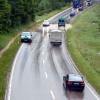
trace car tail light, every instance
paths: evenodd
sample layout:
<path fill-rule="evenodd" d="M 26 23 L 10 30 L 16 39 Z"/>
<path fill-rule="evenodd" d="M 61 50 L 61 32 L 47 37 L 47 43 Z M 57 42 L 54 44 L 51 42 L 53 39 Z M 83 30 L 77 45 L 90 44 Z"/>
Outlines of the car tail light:
<path fill-rule="evenodd" d="M 67 84 L 70 85 L 72 84 L 72 81 L 68 81 Z"/>
<path fill-rule="evenodd" d="M 81 81 L 80 84 L 83 85 L 84 85 L 84 81 Z"/>

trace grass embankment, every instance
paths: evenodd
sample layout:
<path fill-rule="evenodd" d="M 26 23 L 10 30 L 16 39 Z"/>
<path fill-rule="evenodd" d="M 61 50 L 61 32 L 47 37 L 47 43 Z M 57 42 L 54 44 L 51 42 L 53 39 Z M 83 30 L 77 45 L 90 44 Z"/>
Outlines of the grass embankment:
<path fill-rule="evenodd" d="M 18 44 L 20 38 L 18 37 L 14 42 L 9 48 L 6 52 L 5 50 L 5 52 L 0 59 L 0 100 L 4 100 L 5 93 L 7 82 L 7 76 L 10 71 L 11 71 L 11 67 L 12 63 L 17 51 L 20 46 L 19 42 Z M 43 16 L 38 16 L 35 23 L 31 23 L 31 24 L 20 27 L 17 29 L 17 27 L 15 31 L 15 28 L 12 33 L 6 34 L 7 33 L 3 34 L 0 34 L 0 48 L 3 49 L 14 36 L 16 36 L 15 32 L 16 33 L 20 32 L 19 31 L 35 29 L 33 28 L 35 27 L 41 23 L 44 19 L 47 19 L 52 16 L 56 14 L 61 11 L 62 11 L 67 8 L 69 7 L 67 6 L 65 7 L 64 7 L 58 10 L 55 10 L 47 14 L 41 15 Z"/>
<path fill-rule="evenodd" d="M 13 59 L 15 57 L 15 53 L 16 53 L 20 45 L 19 43 L 19 39 L 18 37 L 15 41 L 10 47 L 2 56 L 0 59 L 0 100 L 4 100 L 4 95 L 6 87 L 7 77 L 8 72 L 10 72 Z"/>
<path fill-rule="evenodd" d="M 78 16 L 72 26 L 72 29 L 68 31 L 66 35 L 67 35 L 66 39 L 69 51 L 70 52 L 72 57 L 80 71 L 81 71 L 94 88 L 96 89 L 99 94 L 100 94 L 100 4 L 93 6 L 92 8 L 88 9 L 85 11 L 79 16 Z"/>

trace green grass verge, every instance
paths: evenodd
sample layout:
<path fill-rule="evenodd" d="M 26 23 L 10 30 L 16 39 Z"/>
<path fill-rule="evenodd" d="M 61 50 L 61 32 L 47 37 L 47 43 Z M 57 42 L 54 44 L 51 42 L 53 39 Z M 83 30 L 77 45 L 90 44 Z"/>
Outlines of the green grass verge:
<path fill-rule="evenodd" d="M 8 74 L 11 70 L 12 63 L 15 56 L 19 47 L 20 47 L 20 44 L 18 43 L 20 38 L 18 37 L 15 41 L 9 48 L 2 56 L 0 59 L 0 100 L 4 100 L 5 93 L 7 82 L 7 78 Z M 61 11 L 63 11 L 63 10 L 68 8 L 68 6 L 64 7 L 59 10 L 55 10 L 51 12 L 48 14 L 43 15 L 38 17 L 36 20 L 40 20 L 34 23 L 30 23 L 29 25 L 25 25 L 21 27 L 19 27 L 13 30 L 12 33 L 6 34 L 8 33 L 2 34 L 0 34 L 0 49 L 1 47 L 4 48 L 11 39 L 15 36 L 16 36 L 17 33 L 24 30 L 25 32 L 25 30 L 29 30 L 30 28 L 30 31 L 32 27 L 32 30 L 34 26 L 35 27 L 41 23 L 44 19 L 47 19 L 52 16 L 56 14 Z"/>
<path fill-rule="evenodd" d="M 15 41 L 10 47 L 2 56 L 0 59 L 0 100 L 4 100 L 5 91 L 7 83 L 7 76 L 11 69 L 12 62 L 15 56 L 15 54 L 17 51 L 20 45 L 19 40 L 19 39 L 18 37 Z"/>
<path fill-rule="evenodd" d="M 72 57 L 80 71 L 84 74 L 87 79 L 91 84 L 97 91 L 100 95 L 100 12 L 99 14 L 100 10 L 100 4 L 98 4 L 96 5 L 91 8 L 84 11 L 81 15 L 77 17 L 75 21 L 72 25 L 72 29 L 69 30 L 66 35 L 66 42 L 68 46 L 69 52 L 70 52 Z"/>

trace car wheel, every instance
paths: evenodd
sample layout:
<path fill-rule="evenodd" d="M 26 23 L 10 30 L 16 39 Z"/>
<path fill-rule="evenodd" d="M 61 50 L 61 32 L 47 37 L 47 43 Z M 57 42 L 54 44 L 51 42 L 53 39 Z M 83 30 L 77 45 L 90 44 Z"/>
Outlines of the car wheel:
<path fill-rule="evenodd" d="M 63 84 L 64 89 L 65 87 L 63 82 Z"/>
<path fill-rule="evenodd" d="M 32 43 L 32 40 L 30 40 L 30 43 Z"/>
<path fill-rule="evenodd" d="M 63 82 L 63 86 L 65 90 L 66 88 Z"/>
<path fill-rule="evenodd" d="M 82 92 L 83 92 L 84 88 L 83 88 L 79 91 Z"/>
<path fill-rule="evenodd" d="M 21 43 L 23 43 L 23 40 L 21 40 Z"/>

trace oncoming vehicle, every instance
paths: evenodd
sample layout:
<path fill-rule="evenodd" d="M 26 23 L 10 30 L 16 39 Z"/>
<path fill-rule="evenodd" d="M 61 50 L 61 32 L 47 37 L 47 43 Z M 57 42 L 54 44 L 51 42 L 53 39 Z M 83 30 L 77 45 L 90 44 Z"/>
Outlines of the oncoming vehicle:
<path fill-rule="evenodd" d="M 58 27 L 62 27 L 61 26 L 65 27 L 65 19 L 64 18 L 60 18 L 58 21 Z"/>
<path fill-rule="evenodd" d="M 83 11 L 83 4 L 80 4 L 78 9 L 79 11 Z"/>
<path fill-rule="evenodd" d="M 74 90 L 78 90 L 82 92 L 84 90 L 85 84 L 82 76 L 75 74 L 68 74 L 65 76 L 63 76 L 63 85 L 65 89 Z"/>
<path fill-rule="evenodd" d="M 49 40 L 52 46 L 60 46 L 62 43 L 62 33 L 63 35 L 62 31 L 55 29 L 53 29 L 49 31 Z"/>
<path fill-rule="evenodd" d="M 92 4 L 92 0 L 88 0 L 86 1 L 87 3 L 86 2 L 87 6 L 91 6 Z"/>
<path fill-rule="evenodd" d="M 22 32 L 21 35 L 21 42 L 30 43 L 32 42 L 32 33 L 30 32 Z"/>
<path fill-rule="evenodd" d="M 43 27 L 47 27 L 51 25 L 50 24 L 48 20 L 44 20 L 43 25 Z"/>
<path fill-rule="evenodd" d="M 71 17 L 75 16 L 75 10 L 73 8 L 70 14 L 70 18 Z"/>

